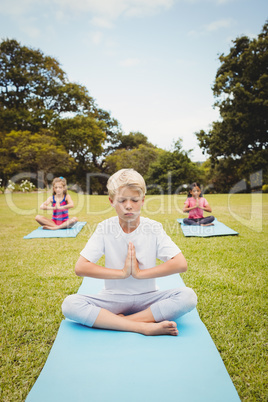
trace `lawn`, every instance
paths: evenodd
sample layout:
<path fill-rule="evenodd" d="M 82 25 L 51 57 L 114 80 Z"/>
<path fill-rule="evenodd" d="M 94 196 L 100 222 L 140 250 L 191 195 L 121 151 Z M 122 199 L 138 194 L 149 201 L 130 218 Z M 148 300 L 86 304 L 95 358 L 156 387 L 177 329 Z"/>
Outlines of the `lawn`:
<path fill-rule="evenodd" d="M 268 194 L 237 194 L 230 197 L 226 195 L 210 195 L 206 197 L 212 207 L 214 215 L 226 225 L 239 232 L 239 236 L 232 236 L 205 238 L 185 238 L 176 219 L 184 216 L 181 211 L 185 196 L 147 196 L 143 215 L 160 221 L 169 235 L 180 247 L 188 262 L 188 271 L 182 275 L 185 284 L 193 288 L 198 296 L 198 312 L 209 331 L 218 349 L 242 401 L 267 401 L 267 284 Z M 1 391 L 0 398 L 2 402 L 24 401 L 44 365 L 62 320 L 61 303 L 66 296 L 77 291 L 82 279 L 75 276 L 74 265 L 81 251 L 99 221 L 114 215 L 114 211 L 109 205 L 107 196 L 87 196 L 71 193 L 76 206 L 71 215 L 75 215 L 82 221 L 88 222 L 76 238 L 56 239 L 38 239 L 26 240 L 22 237 L 38 227 L 33 217 L 38 213 L 38 206 L 48 195 L 44 193 L 0 195 L 0 211 L 2 255 L 1 272 L 1 370 Z"/>

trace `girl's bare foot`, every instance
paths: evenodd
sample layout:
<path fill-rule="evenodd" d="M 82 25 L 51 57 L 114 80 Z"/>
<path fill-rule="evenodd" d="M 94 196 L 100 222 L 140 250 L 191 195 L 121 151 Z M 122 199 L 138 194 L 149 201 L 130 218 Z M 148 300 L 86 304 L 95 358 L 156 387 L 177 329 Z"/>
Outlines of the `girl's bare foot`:
<path fill-rule="evenodd" d="M 54 227 L 51 226 L 45 225 L 43 227 L 44 230 L 56 230 L 58 229 L 57 225 L 56 227 L 52 226 Z"/>
<path fill-rule="evenodd" d="M 201 226 L 214 226 L 214 224 L 213 223 L 210 223 L 206 224 L 201 224 Z"/>
<path fill-rule="evenodd" d="M 164 322 L 154 323 L 145 323 L 145 326 L 144 335 L 152 336 L 155 335 L 168 335 L 177 336 L 179 332 L 177 328 L 177 326 L 176 322 L 170 321 L 162 321 Z"/>
<path fill-rule="evenodd" d="M 67 228 L 70 228 L 74 226 L 78 221 L 79 220 L 75 217 L 74 217 L 70 219 L 69 220 L 67 226 Z"/>

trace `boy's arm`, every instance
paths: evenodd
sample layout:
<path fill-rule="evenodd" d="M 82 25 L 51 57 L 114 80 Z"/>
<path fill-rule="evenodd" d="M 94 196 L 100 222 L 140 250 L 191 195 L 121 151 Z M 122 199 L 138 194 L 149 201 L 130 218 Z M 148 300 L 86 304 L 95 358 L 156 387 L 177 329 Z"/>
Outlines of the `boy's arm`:
<path fill-rule="evenodd" d="M 75 267 L 75 271 L 76 275 L 85 277 L 89 277 L 101 279 L 123 279 L 127 278 L 131 275 L 132 263 L 132 259 L 130 245 L 128 248 L 128 252 L 124 267 L 123 269 L 112 269 L 103 267 L 89 261 L 85 257 L 80 256 L 77 262 Z"/>
<path fill-rule="evenodd" d="M 182 253 L 178 254 L 169 260 L 155 267 L 146 269 L 144 270 L 140 270 L 136 257 L 135 248 L 132 244 L 132 276 L 137 279 L 147 279 L 161 277 L 184 272 L 187 270 L 187 263 Z"/>

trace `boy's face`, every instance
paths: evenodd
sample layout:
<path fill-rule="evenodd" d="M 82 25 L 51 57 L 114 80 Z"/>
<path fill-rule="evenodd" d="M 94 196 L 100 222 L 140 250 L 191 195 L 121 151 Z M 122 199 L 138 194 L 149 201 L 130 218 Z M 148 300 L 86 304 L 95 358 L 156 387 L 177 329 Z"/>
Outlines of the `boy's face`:
<path fill-rule="evenodd" d="M 140 192 L 132 188 L 128 187 L 121 187 L 113 200 L 109 199 L 111 204 L 115 209 L 120 220 L 124 221 L 125 223 L 134 221 L 139 218 L 141 209 L 144 203 L 144 196 L 142 196 Z"/>

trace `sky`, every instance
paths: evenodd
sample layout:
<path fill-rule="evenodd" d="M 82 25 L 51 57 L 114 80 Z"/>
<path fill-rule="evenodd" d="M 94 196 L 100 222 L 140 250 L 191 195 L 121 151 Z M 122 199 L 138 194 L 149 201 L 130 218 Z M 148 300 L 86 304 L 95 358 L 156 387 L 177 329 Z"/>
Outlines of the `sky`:
<path fill-rule="evenodd" d="M 174 142 L 181 138 L 183 150 L 187 151 L 192 150 L 189 155 L 193 161 L 203 161 L 207 158 L 199 147 L 195 132 L 202 130 L 208 131 L 213 121 L 219 120 L 218 110 L 212 107 L 215 101 L 212 90 L 217 70 L 220 66 L 219 55 L 228 54 L 233 40 L 243 35 L 253 38 L 258 36 L 268 16 L 268 4 L 266 0 L 39 0 L 0 0 L 0 39 L 15 39 L 23 45 L 40 50 L 46 55 L 56 58 L 70 81 L 85 86 L 100 108 L 109 111 L 112 117 L 118 120 L 125 135 L 137 131 L 146 135 L 149 141 L 160 148 L 171 150 Z"/>

